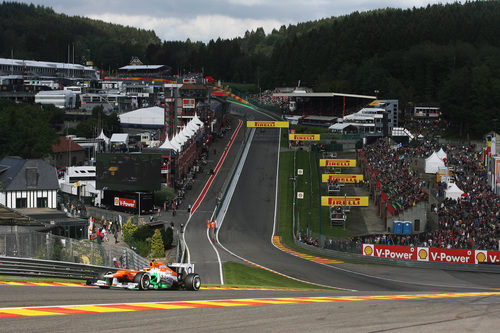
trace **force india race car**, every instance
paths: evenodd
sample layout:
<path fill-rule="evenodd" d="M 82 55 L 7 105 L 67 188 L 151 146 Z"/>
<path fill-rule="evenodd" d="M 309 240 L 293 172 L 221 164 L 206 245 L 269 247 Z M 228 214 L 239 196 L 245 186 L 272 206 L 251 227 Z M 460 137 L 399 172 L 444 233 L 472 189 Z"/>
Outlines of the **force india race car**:
<path fill-rule="evenodd" d="M 119 270 L 114 273 L 110 272 L 102 273 L 98 275 L 97 279 L 87 282 L 87 284 L 98 286 L 104 289 L 108 289 L 112 287 L 119 288 L 144 290 L 153 289 L 182 289 L 196 291 L 201 287 L 201 280 L 199 275 L 194 273 L 194 265 L 190 264 L 175 263 L 171 263 L 167 265 L 157 262 L 150 262 L 149 267 L 145 267 L 142 271 L 136 270 Z"/>

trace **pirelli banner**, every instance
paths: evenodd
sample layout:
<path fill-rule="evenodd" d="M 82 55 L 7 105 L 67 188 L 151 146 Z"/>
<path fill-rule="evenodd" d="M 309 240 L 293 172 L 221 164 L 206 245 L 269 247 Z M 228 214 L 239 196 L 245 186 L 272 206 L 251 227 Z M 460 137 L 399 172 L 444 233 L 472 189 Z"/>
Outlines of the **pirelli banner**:
<path fill-rule="evenodd" d="M 320 139 L 320 134 L 289 134 L 289 140 L 292 141 L 319 141 Z"/>
<path fill-rule="evenodd" d="M 339 206 L 343 205 L 350 206 L 368 206 L 369 204 L 369 197 L 367 196 L 360 197 L 346 196 L 348 197 L 342 196 L 322 196 L 321 199 L 321 205 L 324 206 Z"/>
<path fill-rule="evenodd" d="M 289 126 L 289 122 L 283 121 L 247 121 L 247 127 L 264 128 L 288 128 Z"/>
<path fill-rule="evenodd" d="M 357 183 L 361 181 L 363 181 L 363 175 L 361 174 L 322 174 L 322 182 L 327 182 L 330 180 L 336 180 L 340 183 Z"/>
<path fill-rule="evenodd" d="M 356 167 L 356 160 L 354 159 L 320 159 L 320 167 Z"/>

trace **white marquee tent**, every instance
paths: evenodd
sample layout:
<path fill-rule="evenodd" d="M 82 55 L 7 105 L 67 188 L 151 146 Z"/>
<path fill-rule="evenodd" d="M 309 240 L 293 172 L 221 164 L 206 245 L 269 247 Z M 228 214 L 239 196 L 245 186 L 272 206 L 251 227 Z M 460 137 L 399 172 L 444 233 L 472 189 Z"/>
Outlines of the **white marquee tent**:
<path fill-rule="evenodd" d="M 462 195 L 464 193 L 455 183 L 451 183 L 445 191 L 445 198 L 449 198 L 455 200 L 459 199 Z"/>
<path fill-rule="evenodd" d="M 442 160 L 445 158 L 447 158 L 447 154 L 444 151 L 442 147 L 437 153 L 436 153 L 438 157 Z"/>
<path fill-rule="evenodd" d="M 171 140 L 166 139 L 159 148 L 160 149 L 171 149 L 177 151 L 177 152 L 180 151 L 180 146 L 177 145 L 170 141 Z"/>
<path fill-rule="evenodd" d="M 110 140 L 106 135 L 105 135 L 103 130 L 101 130 L 101 132 L 99 136 L 95 138 L 97 139 L 95 140 L 102 140 L 107 144 L 109 144 Z"/>
<path fill-rule="evenodd" d="M 164 109 L 157 106 L 152 107 L 144 108 L 124 113 L 118 116 L 123 127 L 133 127 L 156 128 L 162 128 L 164 125 Z"/>
<path fill-rule="evenodd" d="M 126 144 L 128 145 L 129 138 L 129 134 L 127 133 L 114 133 L 111 138 L 110 142 L 112 143 L 110 144 Z"/>
<path fill-rule="evenodd" d="M 432 155 L 425 159 L 425 173 L 432 174 L 434 174 L 438 172 L 440 168 L 444 168 L 446 166 L 445 165 L 442 159 L 440 159 L 436 153 L 437 152 L 433 152 Z"/>

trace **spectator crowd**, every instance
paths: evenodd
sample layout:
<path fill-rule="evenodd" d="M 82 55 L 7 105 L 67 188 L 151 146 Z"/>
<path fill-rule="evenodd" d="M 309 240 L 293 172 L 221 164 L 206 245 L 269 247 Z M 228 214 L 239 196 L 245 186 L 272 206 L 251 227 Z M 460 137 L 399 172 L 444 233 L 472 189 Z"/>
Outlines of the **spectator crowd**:
<path fill-rule="evenodd" d="M 500 196 L 493 192 L 487 182 L 488 177 L 482 154 L 476 151 L 474 145 L 441 145 L 430 139 L 420 140 L 412 146 L 391 145 L 387 139 L 380 139 L 373 144 L 366 147 L 361 154 L 361 159 L 373 177 L 372 181 L 377 181 L 387 197 L 388 203 L 394 207 L 397 213 L 429 198 L 428 187 L 416 170 L 417 160 L 425 158 L 442 148 L 448 156 L 443 160 L 448 168 L 450 177 L 465 194 L 456 200 L 445 198 L 446 183 L 438 183 L 436 192 L 433 192 L 438 200 L 438 204 L 432 206 L 433 212 L 437 214 L 438 220 L 437 228 L 418 234 L 384 234 L 368 235 L 343 239 L 327 239 L 324 245 L 327 248 L 343 251 L 359 252 L 363 243 L 393 245 L 467 249 L 498 250 L 500 234 Z M 308 239 L 307 243 L 313 245 L 318 242 Z"/>
<path fill-rule="evenodd" d="M 425 183 L 418 175 L 416 170 L 412 169 L 414 162 L 414 157 L 409 152 L 409 148 L 402 147 L 401 145 L 392 147 L 386 139 L 379 139 L 373 144 L 365 148 L 361 154 L 365 164 L 375 177 L 375 180 L 380 184 L 382 192 L 386 195 L 388 204 L 392 206 L 396 215 L 400 212 L 414 206 L 419 202 L 428 200 L 428 194 L 425 188 Z"/>

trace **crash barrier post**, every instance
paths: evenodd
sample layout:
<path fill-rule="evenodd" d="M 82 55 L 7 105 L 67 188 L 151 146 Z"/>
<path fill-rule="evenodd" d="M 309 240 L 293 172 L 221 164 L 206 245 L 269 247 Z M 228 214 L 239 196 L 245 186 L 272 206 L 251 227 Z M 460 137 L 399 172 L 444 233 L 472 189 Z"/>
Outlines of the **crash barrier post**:
<path fill-rule="evenodd" d="M 126 267 L 131 269 L 140 268 L 148 265 L 148 260 L 141 257 L 129 248 L 100 244 L 87 239 L 75 239 L 58 236 L 49 233 L 35 232 L 17 232 L 13 233 L 5 233 L 0 236 L 0 250 L 1 248 L 0 256 L 48 260 L 99 266 L 116 267 L 118 261 L 121 267 Z"/>

